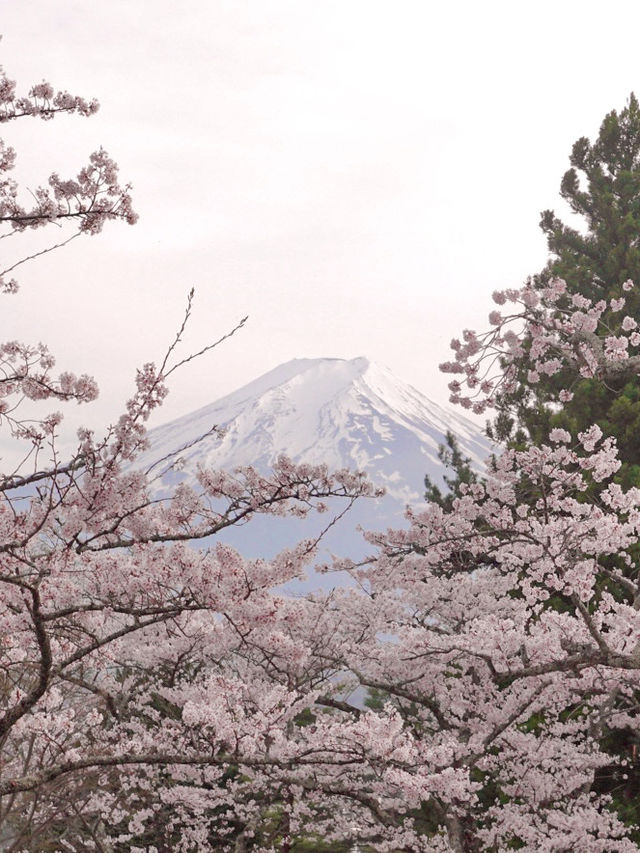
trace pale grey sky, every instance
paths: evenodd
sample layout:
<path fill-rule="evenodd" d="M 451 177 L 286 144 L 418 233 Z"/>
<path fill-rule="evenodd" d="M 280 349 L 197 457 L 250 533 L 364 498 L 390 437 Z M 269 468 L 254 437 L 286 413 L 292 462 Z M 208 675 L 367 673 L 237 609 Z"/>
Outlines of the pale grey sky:
<path fill-rule="evenodd" d="M 640 90 L 637 38 L 640 8 L 629 0 L 608 2 L 605 14 L 590 14 L 584 2 L 542 0 L 538 3 L 345 0 L 108 0 L 1 0 L 2 64 L 24 89 L 45 77 L 57 87 L 100 99 L 102 111 L 90 120 L 65 117 L 47 124 L 26 120 L 2 129 L 19 154 L 18 176 L 34 188 L 52 172 L 73 173 L 100 144 L 119 162 L 123 178 L 131 181 L 140 222 L 133 229 L 118 223 L 24 269 L 20 295 L 2 300 L 3 336 L 50 342 L 61 367 L 94 373 L 103 392 L 97 405 L 71 412 L 70 423 L 98 424 L 117 417 L 137 364 L 160 357 L 180 321 L 188 289 L 196 286 L 195 312 L 185 349 L 197 349 L 249 313 L 248 327 L 225 346 L 184 371 L 156 422 L 186 414 L 291 357 L 368 357 L 381 362 L 439 403 L 447 400 L 446 379 L 436 365 L 449 357 L 448 341 L 465 326 L 484 327 L 495 287 L 516 286 L 545 263 L 546 247 L 537 223 L 541 209 L 560 206 L 557 192 L 572 142 L 580 135 L 594 136 L 607 110 L 622 107 L 631 89 Z"/>

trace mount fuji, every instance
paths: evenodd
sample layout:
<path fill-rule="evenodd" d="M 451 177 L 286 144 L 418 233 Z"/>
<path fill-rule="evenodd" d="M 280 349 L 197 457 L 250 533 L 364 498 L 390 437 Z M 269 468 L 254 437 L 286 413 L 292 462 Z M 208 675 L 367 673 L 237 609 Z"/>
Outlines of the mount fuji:
<path fill-rule="evenodd" d="M 149 431 L 150 447 L 136 463 L 145 468 L 178 451 L 180 466 L 163 474 L 158 489 L 167 495 L 178 481 L 192 481 L 197 464 L 230 470 L 248 464 L 265 471 L 281 453 L 297 462 L 324 463 L 331 469 L 348 468 L 364 471 L 375 484 L 387 490 L 384 498 L 360 500 L 322 539 L 323 550 L 358 560 L 369 550 L 357 528 L 379 529 L 402 525 L 405 507 L 423 502 L 425 474 L 442 484 L 442 466 L 437 453 L 448 429 L 456 436 L 462 451 L 479 470 L 492 448 L 477 426 L 454 411 L 445 410 L 399 379 L 388 370 L 362 357 L 351 360 L 333 359 L 295 359 L 276 368 L 238 390 L 193 413 Z M 316 537 L 327 524 L 327 515 L 311 515 L 306 519 L 256 517 L 248 525 L 227 531 L 224 540 L 249 557 L 267 557 L 307 536 Z M 215 426 L 224 430 L 223 437 L 211 430 Z"/>

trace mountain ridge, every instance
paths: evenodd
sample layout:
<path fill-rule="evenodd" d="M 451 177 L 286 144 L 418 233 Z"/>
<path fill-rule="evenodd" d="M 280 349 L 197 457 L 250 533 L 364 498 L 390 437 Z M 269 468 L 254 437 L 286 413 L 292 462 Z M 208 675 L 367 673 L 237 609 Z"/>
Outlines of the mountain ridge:
<path fill-rule="evenodd" d="M 185 451 L 184 458 L 228 468 L 243 465 L 267 466 L 282 452 L 298 461 L 323 462 L 332 467 L 361 464 L 366 470 L 371 454 L 364 453 L 365 438 L 361 416 L 371 417 L 369 440 L 383 445 L 391 440 L 391 421 L 412 433 L 425 448 L 430 468 L 441 468 L 436 452 L 449 428 L 456 434 L 463 450 L 480 467 L 490 447 L 476 425 L 454 412 L 446 410 L 409 385 L 396 378 L 389 370 L 363 357 L 352 359 L 294 359 L 271 370 L 240 388 L 201 408 L 150 431 L 151 453 L 144 454 L 145 459 L 161 456 L 193 441 L 216 426 L 228 430 L 223 439 L 207 439 L 200 445 Z M 350 439 L 349 445 L 336 452 L 335 441 Z M 429 470 L 428 474 L 438 476 L 439 470 Z"/>
<path fill-rule="evenodd" d="M 158 487 L 166 495 L 181 480 L 194 484 L 197 465 L 227 469 L 251 465 L 265 472 L 281 453 L 297 462 L 324 463 L 331 469 L 350 468 L 364 471 L 374 483 L 387 489 L 385 498 L 360 501 L 323 541 L 326 548 L 342 556 L 362 557 L 364 546 L 357 525 L 373 530 L 402 525 L 405 508 L 423 501 L 425 473 L 441 485 L 443 470 L 437 453 L 449 429 L 456 435 L 462 451 L 479 470 L 491 448 L 477 426 L 460 415 L 443 408 L 381 366 L 364 357 L 352 359 L 296 359 L 286 362 L 227 395 L 187 415 L 153 429 L 149 432 L 150 447 L 136 463 L 145 468 L 176 452 L 182 463 L 163 475 Z M 247 556 L 271 556 L 282 547 L 287 547 L 307 535 L 314 538 L 327 522 L 326 518 L 310 517 L 303 522 L 293 519 L 255 518 L 245 529 L 227 531 L 223 538 Z M 223 437 L 212 431 L 213 426 L 223 429 Z"/>

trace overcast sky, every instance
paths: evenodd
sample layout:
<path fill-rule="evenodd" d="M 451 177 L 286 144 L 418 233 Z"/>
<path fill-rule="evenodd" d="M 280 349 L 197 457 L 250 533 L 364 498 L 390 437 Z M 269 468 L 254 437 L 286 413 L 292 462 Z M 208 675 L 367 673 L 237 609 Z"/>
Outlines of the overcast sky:
<path fill-rule="evenodd" d="M 66 117 L 47 123 L 25 120 L 2 128 L 19 153 L 18 177 L 33 189 L 53 171 L 71 176 L 100 144 L 119 162 L 123 179 L 131 182 L 139 223 L 133 228 L 117 223 L 23 269 L 21 294 L 1 301 L 3 337 L 48 341 L 61 367 L 94 373 L 101 386 L 100 402 L 71 416 L 94 426 L 117 417 L 138 364 L 160 358 L 181 318 L 188 290 L 196 286 L 195 310 L 184 353 L 220 336 L 247 313 L 250 323 L 235 338 L 179 375 L 159 420 L 171 419 L 208 403 L 280 363 L 296 357 L 369 357 L 382 363 L 438 402 L 447 401 L 446 379 L 436 365 L 449 357 L 448 341 L 464 327 L 484 327 L 495 287 L 516 286 L 543 266 L 548 254 L 538 223 L 542 208 L 562 209 L 557 192 L 575 138 L 595 135 L 606 112 L 623 106 L 631 90 L 640 90 L 637 38 L 640 9 L 634 2 L 608 2 L 602 14 L 589 14 L 581 1 L 431 3 L 426 0 L 107 0 L 0 0 L 2 64 L 23 90 L 45 77 L 57 87 L 100 99 L 101 111 L 91 119 Z"/>

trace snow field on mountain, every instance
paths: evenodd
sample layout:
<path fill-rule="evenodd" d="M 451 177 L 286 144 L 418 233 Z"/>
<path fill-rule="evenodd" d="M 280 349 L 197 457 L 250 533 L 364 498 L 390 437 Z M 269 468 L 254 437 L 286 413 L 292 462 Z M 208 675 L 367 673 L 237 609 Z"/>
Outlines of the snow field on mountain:
<path fill-rule="evenodd" d="M 163 475 L 157 493 L 167 495 L 177 482 L 185 481 L 197 488 L 195 473 L 198 465 L 232 470 L 237 467 L 251 465 L 266 472 L 281 453 L 296 461 L 327 465 L 329 469 L 349 468 L 364 471 L 376 485 L 386 488 L 384 498 L 361 501 L 322 538 L 322 553 L 361 558 L 369 549 L 357 527 L 380 529 L 401 524 L 406 505 L 422 502 L 425 474 L 442 483 L 442 467 L 437 453 L 449 428 L 458 438 L 462 451 L 480 469 L 491 448 L 477 426 L 459 415 L 442 408 L 380 366 L 362 357 L 351 360 L 333 359 L 295 359 L 272 370 L 247 385 L 193 413 L 150 431 L 150 447 L 137 463 L 144 468 L 182 448 L 179 466 Z M 315 538 L 332 519 L 330 513 L 301 520 L 286 518 L 254 518 L 249 525 L 231 530 L 220 537 L 249 557 L 267 557 L 307 536 Z M 338 513 L 343 507 L 335 500 L 329 510 Z M 223 437 L 210 432 L 215 425 L 225 431 Z"/>

